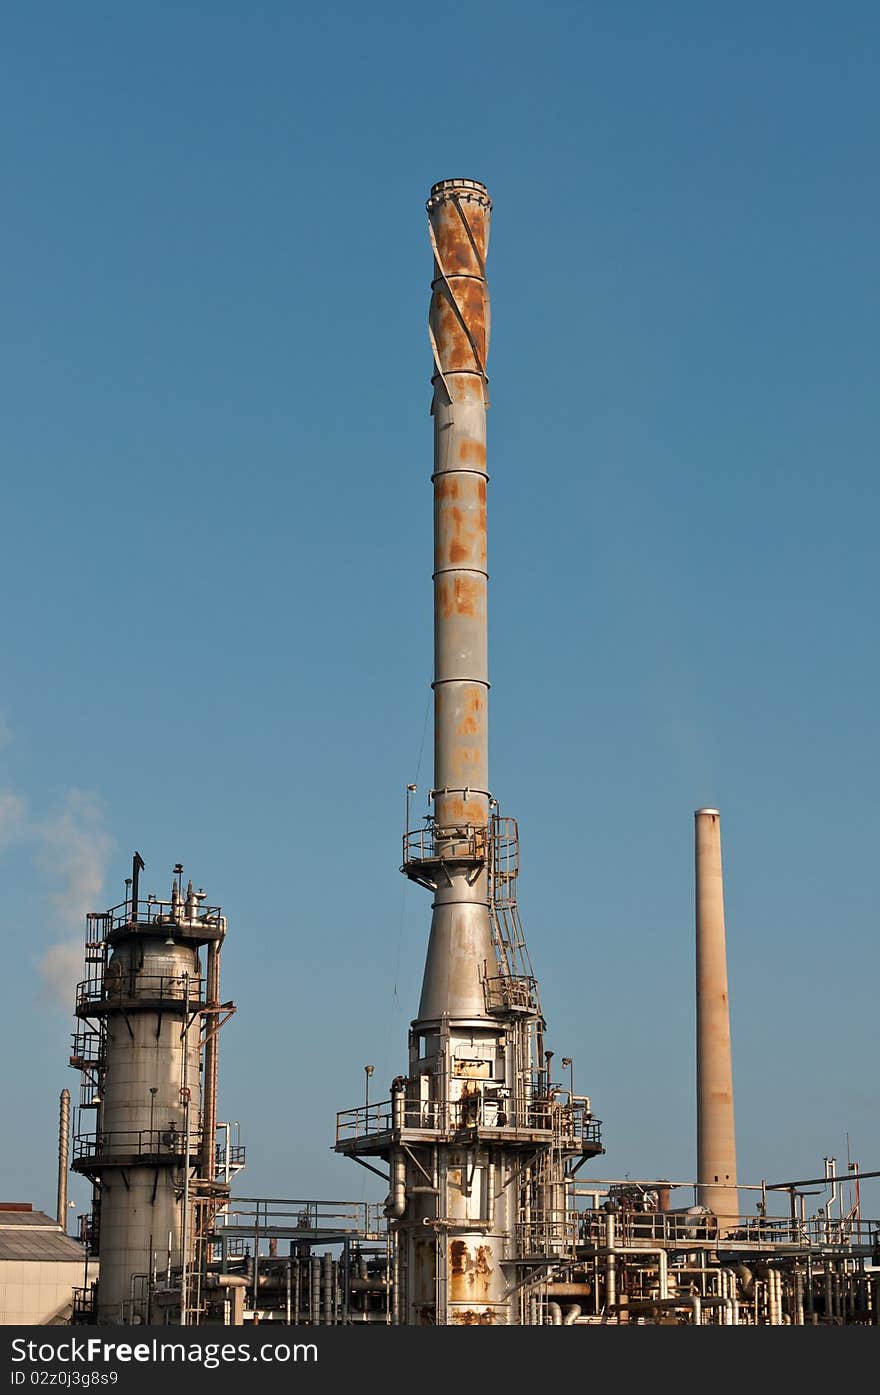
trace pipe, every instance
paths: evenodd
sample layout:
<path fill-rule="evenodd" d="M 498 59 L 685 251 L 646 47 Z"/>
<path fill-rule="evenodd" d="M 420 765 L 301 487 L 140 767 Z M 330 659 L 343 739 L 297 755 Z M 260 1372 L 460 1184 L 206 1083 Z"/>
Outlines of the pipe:
<path fill-rule="evenodd" d="M 621 1246 L 615 1244 L 615 1218 L 613 1213 L 609 1213 L 605 1219 L 606 1242 L 603 1252 L 607 1257 L 606 1279 L 606 1300 L 608 1304 L 616 1303 L 616 1257 L 621 1256 L 651 1257 L 657 1259 L 659 1299 L 664 1300 L 668 1297 L 668 1252 L 662 1247 Z"/>
<path fill-rule="evenodd" d="M 673 1310 L 686 1307 L 691 1310 L 693 1325 L 698 1326 L 702 1325 L 702 1310 L 703 1302 L 699 1295 L 682 1295 L 659 1299 L 648 1299 L 630 1300 L 627 1306 L 630 1312 L 650 1311 L 661 1308 Z"/>
<path fill-rule="evenodd" d="M 320 1325 L 320 1290 L 321 1264 L 319 1256 L 312 1256 L 310 1260 L 310 1282 L 309 1286 L 310 1302 L 310 1312 L 311 1324 L 315 1326 Z"/>
<path fill-rule="evenodd" d="M 552 1321 L 552 1325 L 558 1326 L 563 1325 L 563 1318 L 561 1306 L 557 1303 L 552 1301 L 547 1303 L 547 1310 L 551 1317 Z"/>
<path fill-rule="evenodd" d="M 184 1151 L 181 1235 L 181 1296 L 180 1325 L 188 1326 L 189 1290 L 190 1204 L 190 1151 L 191 1147 L 190 1124 L 190 1091 L 188 1083 L 188 1066 L 189 1062 L 188 1033 L 191 1025 L 189 1015 L 190 974 L 186 971 L 183 975 L 184 991 L 184 1012 L 181 1036 L 183 1041 L 181 1094 L 184 1107 Z"/>
<path fill-rule="evenodd" d="M 752 1298 L 754 1287 L 754 1276 L 751 1270 L 743 1263 L 736 1264 L 732 1271 L 740 1281 L 743 1297 L 748 1300 Z"/>
<path fill-rule="evenodd" d="M 825 1232 L 826 1244 L 831 1242 L 831 1210 L 838 1193 L 836 1171 L 836 1158 L 824 1158 L 826 1181 L 830 1180 L 832 1184 L 831 1194 L 824 1207 L 825 1215 Z"/>
<path fill-rule="evenodd" d="M 391 1148 L 389 1169 L 391 1180 L 391 1186 L 387 1203 L 384 1209 L 386 1217 L 397 1219 L 403 1216 L 406 1209 L 406 1164 L 404 1152 L 401 1147 L 395 1145 Z M 405 1078 L 397 1077 L 392 1083 L 392 1123 L 394 1131 L 399 1134 L 405 1123 Z"/>
<path fill-rule="evenodd" d="M 564 1316 L 562 1325 L 574 1325 L 575 1321 L 581 1314 L 582 1309 L 578 1303 L 568 1308 Z"/>
<path fill-rule="evenodd" d="M 496 1175 L 491 1149 L 488 1154 L 487 1171 L 487 1226 L 490 1230 L 494 1227 L 495 1219 L 496 1195 Z"/>
<path fill-rule="evenodd" d="M 333 1271 L 333 1258 L 331 1252 L 326 1251 L 323 1257 L 323 1287 L 324 1309 L 324 1325 L 330 1326 L 334 1324 L 333 1307 L 334 1294 Z"/>
<path fill-rule="evenodd" d="M 722 1320 L 722 1325 L 733 1325 L 733 1303 L 728 1295 L 718 1294 L 719 1295 L 703 1296 L 701 1299 L 701 1304 L 703 1308 L 712 1307 L 719 1307 L 723 1309 Z"/>
<path fill-rule="evenodd" d="M 406 1208 L 406 1175 L 405 1156 L 400 1146 L 394 1146 L 391 1151 L 390 1168 L 392 1185 L 388 1200 L 384 1210 L 387 1217 L 397 1219 L 403 1216 Z"/>
<path fill-rule="evenodd" d="M 606 1233 L 606 1309 L 610 1310 L 616 1306 L 617 1297 L 616 1290 L 616 1252 L 614 1247 L 615 1233 L 615 1219 L 613 1214 L 609 1213 L 606 1217 L 605 1229 Z"/>
<path fill-rule="evenodd" d="M 206 977 L 206 1006 L 210 1011 L 208 1017 L 207 1038 L 204 1051 L 203 1124 L 201 1145 L 200 1174 L 208 1182 L 214 1182 L 217 1108 L 219 1037 L 216 1010 L 219 1006 L 220 956 L 222 941 L 225 931 L 225 917 L 221 921 L 221 936 L 219 940 L 209 942 L 207 948 Z M 191 906 L 188 899 L 187 910 Z"/>
<path fill-rule="evenodd" d="M 739 1307 L 737 1299 L 737 1278 L 734 1269 L 728 1267 L 721 1270 L 726 1282 L 726 1295 L 731 1301 L 731 1325 L 739 1325 Z"/>
<path fill-rule="evenodd" d="M 723 1235 L 736 1225 L 739 1213 L 737 1179 L 728 986 L 724 916 L 720 818 L 717 808 L 695 810 L 695 870 L 697 1069 L 697 1167 L 698 1199 L 717 1216 L 719 1235 Z"/>
<path fill-rule="evenodd" d="M 622 1246 L 617 1246 L 613 1253 L 618 1256 L 642 1256 L 656 1258 L 658 1262 L 658 1283 L 659 1297 L 664 1300 L 668 1295 L 668 1260 L 667 1251 L 660 1247 Z"/>
<path fill-rule="evenodd" d="M 392 1320 L 394 1325 L 400 1325 L 401 1317 L 400 1272 L 400 1248 L 398 1237 L 392 1237 L 393 1249 L 392 1273 L 393 1275 L 391 1295 L 392 1299 Z"/>
<path fill-rule="evenodd" d="M 66 1088 L 61 1091 L 60 1097 L 59 1120 L 57 1200 L 57 1221 L 66 1235 L 67 1229 L 67 1185 L 70 1125 L 70 1092 Z"/>

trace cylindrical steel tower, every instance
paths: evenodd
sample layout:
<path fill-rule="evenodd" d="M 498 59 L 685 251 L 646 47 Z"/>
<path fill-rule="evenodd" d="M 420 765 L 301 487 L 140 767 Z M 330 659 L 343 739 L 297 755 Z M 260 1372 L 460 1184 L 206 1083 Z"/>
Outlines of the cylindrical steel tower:
<path fill-rule="evenodd" d="M 700 809 L 695 812 L 696 969 L 697 1167 L 699 1201 L 717 1215 L 720 1235 L 734 1226 L 739 1212 L 737 1180 L 729 1004 L 723 896 L 720 819 L 717 809 Z"/>
<path fill-rule="evenodd" d="M 500 817 L 488 786 L 486 366 L 489 338 L 489 301 L 485 270 L 491 202 L 484 184 L 455 178 L 433 185 L 427 205 L 434 269 L 428 330 L 433 353 L 434 484 L 434 783 L 423 827 L 405 832 L 403 872 L 433 893 L 433 912 L 420 1003 L 410 1034 L 409 1073 L 392 1082 L 390 1102 L 340 1114 L 336 1148 L 352 1156 L 382 1156 L 389 1163 L 390 1193 L 385 1207 L 396 1239 L 394 1320 L 411 1324 L 501 1325 L 528 1322 L 531 1276 L 544 1276 L 571 1244 L 565 1196 L 566 1162 L 603 1151 L 587 1099 L 551 1083 L 543 1041 L 544 1023 L 517 909 L 518 838 L 515 820 Z"/>
<path fill-rule="evenodd" d="M 481 976 L 483 965 L 494 958 L 488 901 L 486 850 L 489 836 L 488 734 L 486 370 L 489 335 L 489 299 L 485 271 L 491 203 L 485 186 L 469 180 L 446 180 L 434 186 L 427 204 L 434 263 L 429 329 L 434 358 L 432 415 L 434 419 L 434 813 L 435 850 L 449 872 L 436 887 L 434 910 L 417 1025 L 436 1029 L 444 1014 L 485 1023 L 487 1015 Z"/>
<path fill-rule="evenodd" d="M 86 954 L 87 979 L 78 986 L 76 1012 L 83 1023 L 71 1062 L 84 1072 L 80 1119 L 87 1108 L 97 1110 L 95 1132 L 80 1128 L 75 1139 L 74 1168 L 88 1175 L 95 1184 L 93 1231 L 97 1232 L 100 1267 L 96 1319 L 101 1324 L 150 1320 L 150 1292 L 159 1273 L 181 1287 L 180 1321 L 189 1321 L 199 1203 L 216 1200 L 229 1190 L 215 1179 L 213 1133 L 216 1120 L 216 1044 L 208 1078 L 202 1083 L 202 1053 L 205 1037 L 215 1038 L 217 1005 L 219 949 L 227 929 L 219 907 L 204 907 L 205 893 L 182 887 L 182 868 L 178 863 L 169 901 L 138 898 L 138 874 L 144 864 L 136 853 L 130 896 L 110 912 L 89 915 Z M 199 951 L 208 945 L 214 1003 L 208 1003 Z"/>

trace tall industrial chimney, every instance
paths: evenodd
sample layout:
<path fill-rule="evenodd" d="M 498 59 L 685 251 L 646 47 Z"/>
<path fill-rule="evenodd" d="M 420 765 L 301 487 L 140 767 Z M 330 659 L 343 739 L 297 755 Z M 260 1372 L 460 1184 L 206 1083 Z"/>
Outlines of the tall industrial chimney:
<path fill-rule="evenodd" d="M 544 1052 L 544 1022 L 517 909 L 518 835 L 515 820 L 502 817 L 490 792 L 488 770 L 486 367 L 489 339 L 489 298 L 485 272 L 491 202 L 484 184 L 453 178 L 433 185 L 427 207 L 434 266 L 428 331 L 433 354 L 434 484 L 434 781 L 423 826 L 405 832 L 402 872 L 433 893 L 433 913 L 419 1008 L 410 1033 L 409 1073 L 392 1082 L 390 1102 L 343 1112 L 338 1118 L 336 1149 L 358 1159 L 371 1154 L 387 1160 L 391 1185 L 386 1207 L 395 1240 L 394 1320 L 411 1324 L 501 1325 L 528 1322 L 529 1293 L 571 1243 L 565 1193 L 566 1163 L 602 1152 L 599 1123 L 590 1116 L 589 1101 L 550 1081 L 550 1052 Z"/>
<path fill-rule="evenodd" d="M 472 181 L 448 179 L 433 187 L 427 207 L 435 266 L 428 328 L 434 359 L 432 415 L 434 419 L 434 808 L 435 853 L 447 866 L 437 885 L 417 1026 L 436 1031 L 444 1014 L 485 1023 L 488 1014 L 482 982 L 483 965 L 494 960 L 488 898 L 486 853 L 489 831 L 488 744 L 487 544 L 486 363 L 489 340 L 489 296 L 485 273 L 491 203 L 485 187 Z"/>
<path fill-rule="evenodd" d="M 59 1102 L 59 1129 L 57 1195 L 57 1221 L 67 1233 L 67 1188 L 69 1157 L 70 1113 L 70 1092 L 66 1088 L 61 1091 Z"/>
<path fill-rule="evenodd" d="M 219 1028 L 219 953 L 227 928 L 219 907 L 205 905 L 205 893 L 183 885 L 183 867 L 177 863 L 169 900 L 139 899 L 138 881 L 144 862 L 136 852 L 126 901 L 108 911 L 87 916 L 86 979 L 77 988 L 76 1014 L 80 1021 L 71 1061 L 83 1074 L 73 1167 L 93 1180 L 92 1241 L 101 1256 L 95 1319 L 99 1324 L 176 1320 L 186 1325 L 190 1320 L 199 1227 L 211 1225 L 214 1209 L 228 1194 L 228 1184 L 217 1180 L 214 1166 L 217 1074 L 216 1034 Z M 161 1314 L 150 1296 L 160 1275 L 167 1293 Z M 200 953 L 207 946 L 207 969 L 204 973 Z"/>
<path fill-rule="evenodd" d="M 724 917 L 720 817 L 717 809 L 700 809 L 695 814 L 696 967 L 697 1041 L 697 1175 L 699 1201 L 717 1215 L 719 1235 L 734 1227 L 739 1213 L 737 1182 L 728 985 Z"/>

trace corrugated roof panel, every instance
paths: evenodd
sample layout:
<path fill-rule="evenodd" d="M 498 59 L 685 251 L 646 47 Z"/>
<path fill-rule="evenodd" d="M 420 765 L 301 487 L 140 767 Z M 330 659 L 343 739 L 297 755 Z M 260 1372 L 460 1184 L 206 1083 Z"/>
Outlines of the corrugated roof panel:
<path fill-rule="evenodd" d="M 64 1261 L 84 1261 L 84 1251 L 77 1242 L 56 1232 L 35 1230 L 29 1231 L 22 1230 L 14 1231 L 0 1228 L 0 1260 L 57 1262 Z"/>
<path fill-rule="evenodd" d="M 4 1210 L 0 1209 L 0 1232 L 8 1228 L 35 1227 L 52 1227 L 57 1225 L 56 1219 L 41 1211 Z"/>

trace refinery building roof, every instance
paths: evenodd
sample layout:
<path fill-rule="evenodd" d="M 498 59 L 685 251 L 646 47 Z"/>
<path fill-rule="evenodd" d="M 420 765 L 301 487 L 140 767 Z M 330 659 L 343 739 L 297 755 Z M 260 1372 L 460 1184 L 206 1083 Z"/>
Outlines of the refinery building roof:
<path fill-rule="evenodd" d="M 56 1221 L 47 1214 L 20 1203 L 0 1203 L 0 1261 L 82 1262 L 84 1252 L 80 1244 L 62 1233 Z"/>

